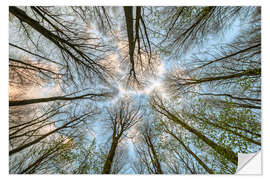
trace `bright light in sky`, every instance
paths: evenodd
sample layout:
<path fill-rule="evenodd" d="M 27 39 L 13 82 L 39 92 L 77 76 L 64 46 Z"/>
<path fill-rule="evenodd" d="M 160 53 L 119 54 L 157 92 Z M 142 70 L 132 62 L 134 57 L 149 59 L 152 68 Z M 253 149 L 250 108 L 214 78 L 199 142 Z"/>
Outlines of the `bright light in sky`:
<path fill-rule="evenodd" d="M 149 95 L 153 90 L 158 88 L 161 87 L 162 83 L 162 81 L 161 80 L 157 80 L 155 81 L 154 81 L 147 87 L 143 90 L 143 93 L 147 95 Z"/>
<path fill-rule="evenodd" d="M 159 90 L 160 93 L 162 93 L 162 89 L 161 91 L 162 85 L 163 83 L 161 78 L 165 71 L 164 64 L 161 62 L 159 66 L 157 68 L 156 78 L 153 80 L 149 80 L 149 85 L 147 85 L 144 89 L 140 90 L 133 90 L 127 89 L 120 83 L 122 82 L 118 82 L 118 86 L 117 88 L 119 92 L 119 98 L 124 96 L 133 95 L 150 95 L 153 90 Z"/>
<path fill-rule="evenodd" d="M 126 95 L 129 94 L 128 90 L 127 90 L 120 84 L 118 84 L 118 88 L 119 94 L 121 97 Z"/>

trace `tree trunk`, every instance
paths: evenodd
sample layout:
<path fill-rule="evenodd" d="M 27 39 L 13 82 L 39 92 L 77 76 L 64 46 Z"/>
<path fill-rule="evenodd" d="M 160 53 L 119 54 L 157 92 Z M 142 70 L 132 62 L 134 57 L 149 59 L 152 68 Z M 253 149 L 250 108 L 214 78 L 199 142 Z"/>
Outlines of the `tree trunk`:
<path fill-rule="evenodd" d="M 239 73 L 229 75 L 213 77 L 198 79 L 184 79 L 182 80 L 187 80 L 187 82 L 183 85 L 187 85 L 198 84 L 208 82 L 223 80 L 231 79 L 236 78 L 238 78 L 244 76 L 254 76 L 261 75 L 261 68 L 257 68 L 257 69 L 246 70 L 246 71 Z"/>
<path fill-rule="evenodd" d="M 209 168 L 197 155 L 193 153 L 191 149 L 186 146 L 183 141 L 171 132 L 169 131 L 165 131 L 174 137 L 184 148 L 187 152 L 191 154 L 204 169 L 210 174 L 214 174 L 214 171 Z"/>
<path fill-rule="evenodd" d="M 32 174 L 36 168 L 37 167 L 41 164 L 39 163 L 42 163 L 42 161 L 52 154 L 58 151 L 58 149 L 55 149 L 51 150 L 42 155 L 42 156 L 35 161 L 26 168 L 19 172 L 19 174 Z"/>
<path fill-rule="evenodd" d="M 194 134 L 199 138 L 202 140 L 211 147 L 217 152 L 221 155 L 225 157 L 228 160 L 234 164 L 237 165 L 238 161 L 238 157 L 236 153 L 235 153 L 231 150 L 223 147 L 217 144 L 216 143 L 205 136 L 200 132 L 190 126 L 183 121 L 178 118 L 168 111 L 163 107 L 159 105 L 157 106 L 164 111 L 165 111 L 165 113 L 161 112 L 157 109 L 158 111 L 159 112 L 166 116 L 169 119 L 177 123 L 190 132 Z"/>
<path fill-rule="evenodd" d="M 211 61 L 200 66 L 195 68 L 194 70 L 196 70 L 200 68 L 202 68 L 213 63 L 214 63 L 227 59 L 240 54 L 247 52 L 249 52 L 251 49 L 261 47 L 261 43 L 257 44 L 253 46 L 243 49 L 233 53 L 217 59 Z"/>
<path fill-rule="evenodd" d="M 68 122 L 62 126 L 38 138 L 26 144 L 20 146 L 10 151 L 9 152 L 9 156 L 10 156 L 27 148 L 39 142 L 47 137 L 52 134 L 55 133 L 60 130 L 65 128 L 70 124 L 76 121 L 89 114 L 90 113 L 86 114 L 69 122 Z"/>
<path fill-rule="evenodd" d="M 59 100 L 66 101 L 76 100 L 80 99 L 85 98 L 88 96 L 103 96 L 106 94 L 94 94 L 88 93 L 90 94 L 87 94 L 79 96 L 71 97 L 61 96 L 57 96 L 45 98 L 29 99 L 14 101 L 9 101 L 9 106 L 19 106 L 31 104 L 41 103 L 55 101 Z"/>
<path fill-rule="evenodd" d="M 118 144 L 118 140 L 120 139 L 117 138 L 113 138 L 112 144 L 109 152 L 107 158 L 103 167 L 102 174 L 110 174 L 112 166 L 113 161 L 115 154 L 116 149 Z"/>
<path fill-rule="evenodd" d="M 135 73 L 134 56 L 135 44 L 133 32 L 133 7 L 131 7 L 127 6 L 129 7 L 124 7 L 124 9 L 126 24 L 127 31 L 129 46 L 129 52 L 131 67 L 131 72 Z"/>
<path fill-rule="evenodd" d="M 147 143 L 150 148 L 154 158 L 152 163 L 153 163 L 154 166 L 156 170 L 157 175 L 158 174 L 163 174 L 163 172 L 161 168 L 161 167 L 157 154 L 153 145 L 150 137 L 148 135 L 147 138 L 148 143 Z"/>
<path fill-rule="evenodd" d="M 208 120 L 195 116 L 195 118 L 200 120 L 200 121 L 205 123 L 208 124 L 212 125 L 212 126 L 216 127 L 225 131 L 227 131 L 233 134 L 242 138 L 251 143 L 261 146 L 261 143 L 254 140 L 239 133 L 230 129 L 225 127 L 226 126 L 222 126 L 215 123 L 211 122 Z"/>
<path fill-rule="evenodd" d="M 26 14 L 22 9 L 13 6 L 9 7 L 9 9 L 10 14 L 11 13 L 18 18 L 21 22 L 25 22 L 26 23 L 46 38 L 52 42 L 61 50 L 65 52 L 72 57 L 72 58 L 76 63 L 81 64 L 91 69 L 96 72 L 97 72 L 94 67 L 93 65 L 97 65 L 95 61 L 94 61 L 90 58 L 84 53 L 80 50 L 78 48 L 75 44 L 73 44 L 67 40 L 64 39 L 58 36 L 51 31 L 42 26 L 39 22 L 33 19 Z M 76 54 L 73 54 L 72 51 L 76 52 Z M 80 57 L 76 56 L 79 55 Z"/>

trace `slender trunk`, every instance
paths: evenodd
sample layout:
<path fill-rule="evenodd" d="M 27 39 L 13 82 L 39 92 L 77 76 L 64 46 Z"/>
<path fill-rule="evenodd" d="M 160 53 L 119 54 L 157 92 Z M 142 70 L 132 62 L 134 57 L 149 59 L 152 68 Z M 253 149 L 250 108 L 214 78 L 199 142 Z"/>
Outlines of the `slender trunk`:
<path fill-rule="evenodd" d="M 64 101 L 78 100 L 79 99 L 86 98 L 88 96 L 103 96 L 106 94 L 94 94 L 88 93 L 90 94 L 86 94 L 79 96 L 71 97 L 61 96 L 57 96 L 45 98 L 29 99 L 14 101 L 9 101 L 9 106 L 19 106 L 31 104 L 41 103 L 55 101 L 59 100 Z"/>
<path fill-rule="evenodd" d="M 231 105 L 234 105 L 236 107 L 248 108 L 255 109 L 261 109 L 261 106 L 258 106 L 246 104 L 239 103 L 231 102 Z"/>
<path fill-rule="evenodd" d="M 9 150 L 9 154 L 10 156 L 27 148 L 39 142 L 47 137 L 52 134 L 55 133 L 60 130 L 65 128 L 70 124 L 76 121 L 89 114 L 90 113 L 86 114 L 69 122 L 68 122 L 62 126 L 38 138 L 26 144 L 20 146 L 10 151 Z"/>
<path fill-rule="evenodd" d="M 237 132 L 225 127 L 209 121 L 210 120 L 203 119 L 195 116 L 195 118 L 196 118 L 202 122 L 204 122 L 218 128 L 231 133 L 242 138 L 251 143 L 261 146 L 261 143 L 256 141 L 241 134 Z"/>
<path fill-rule="evenodd" d="M 23 48 L 11 43 L 9 43 L 9 45 L 19 49 L 26 52 L 30 54 L 38 57 L 46 60 L 55 64 L 57 64 L 63 66 L 64 66 L 64 65 L 60 63 L 47 58 L 42 56 L 29 51 Z"/>
<path fill-rule="evenodd" d="M 150 138 L 148 136 L 148 145 L 150 148 L 153 155 L 153 162 L 152 162 L 155 167 L 157 175 L 158 174 L 163 174 L 163 172 L 161 168 L 161 167 L 157 154 Z"/>
<path fill-rule="evenodd" d="M 261 134 L 256 133 L 248 130 L 244 128 L 239 127 L 230 125 L 227 123 L 225 123 L 225 126 L 235 129 L 237 129 L 245 132 L 255 136 L 261 137 Z"/>
<path fill-rule="evenodd" d="M 58 73 L 57 73 L 49 69 L 47 69 L 33 65 L 29 63 L 24 62 L 16 59 L 10 58 L 9 57 L 9 61 L 22 64 L 26 66 L 22 66 L 12 65 L 13 64 L 9 65 L 9 66 L 17 68 L 29 69 L 30 70 L 40 72 L 44 74 L 43 70 L 44 71 L 55 75 L 63 75 Z"/>
<path fill-rule="evenodd" d="M 243 49 L 231 54 L 225 56 L 211 61 L 200 66 L 195 68 L 194 70 L 196 70 L 202 68 L 211 64 L 214 63 L 227 59 L 240 54 L 250 51 L 251 49 L 261 47 L 261 43 L 257 44 L 253 46 Z"/>
<path fill-rule="evenodd" d="M 230 99 L 235 99 L 241 101 L 252 101 L 256 103 L 260 103 L 261 101 L 261 99 L 257 99 L 244 97 L 239 97 L 233 96 L 229 94 L 219 94 L 209 93 L 205 93 L 191 92 L 192 93 L 198 94 L 199 95 L 214 96 L 226 96 L 232 98 Z"/>
<path fill-rule="evenodd" d="M 217 144 L 216 143 L 205 136 L 200 132 L 190 126 L 183 121 L 178 118 L 168 111 L 163 107 L 159 105 L 157 106 L 164 111 L 165 111 L 165 113 L 161 112 L 157 109 L 158 111 L 159 112 L 166 116 L 169 119 L 177 123 L 190 132 L 194 134 L 199 138 L 202 140 L 211 147 L 217 152 L 221 155 L 225 157 L 228 160 L 234 164 L 237 165 L 238 161 L 238 158 L 236 153 L 229 149 L 223 147 Z"/>
<path fill-rule="evenodd" d="M 244 76 L 256 76 L 261 75 L 261 68 L 256 68 L 258 69 L 247 70 L 243 72 L 229 75 L 213 77 L 198 79 L 180 79 L 182 80 L 186 80 L 187 82 L 183 84 L 186 85 L 198 84 L 202 83 L 215 81 L 224 80 L 230 79 L 237 78 Z"/>
<path fill-rule="evenodd" d="M 174 137 L 184 148 L 187 152 L 191 154 L 204 169 L 210 174 L 214 174 L 214 171 L 209 168 L 195 153 L 193 153 L 191 149 L 185 145 L 183 141 L 171 132 L 169 131 L 165 131 Z"/>
<path fill-rule="evenodd" d="M 42 120 L 38 121 L 35 120 L 35 119 L 26 123 L 24 123 L 20 125 L 19 125 L 9 128 L 9 131 L 11 131 L 11 128 L 17 127 L 21 127 L 21 128 L 19 128 L 15 131 L 9 134 L 10 137 L 13 136 L 23 130 L 29 127 L 33 127 L 31 126 L 44 122 L 49 119 L 53 117 L 55 115 L 59 113 L 55 113 L 51 115 Z M 24 126 L 22 127 L 20 126 Z"/>
<path fill-rule="evenodd" d="M 79 49 L 76 45 L 69 42 L 69 41 L 62 38 L 53 33 L 49 30 L 44 27 L 37 21 L 28 16 L 22 9 L 12 6 L 10 7 L 9 8 L 9 12 L 13 14 L 15 16 L 22 22 L 24 22 L 30 26 L 45 37 L 46 38 L 52 42 L 61 50 L 65 52 L 72 57 L 72 58 L 75 62 L 83 65 L 87 67 L 92 69 L 93 71 L 97 72 L 93 65 L 97 65 L 95 61 L 94 61 L 87 55 L 80 50 Z M 72 51 L 76 52 L 78 54 L 74 54 Z M 81 57 L 79 57 L 75 55 L 79 55 Z"/>
<path fill-rule="evenodd" d="M 56 152 L 57 152 L 58 149 L 54 149 L 52 150 L 51 150 L 44 154 L 39 158 L 35 161 L 33 162 L 35 163 L 30 164 L 27 168 L 23 169 L 20 173 L 19 171 L 19 174 L 24 174 L 28 173 L 27 174 L 34 171 L 36 168 L 37 167 L 41 164 L 39 163 L 42 163 L 42 161 L 52 154 Z"/>

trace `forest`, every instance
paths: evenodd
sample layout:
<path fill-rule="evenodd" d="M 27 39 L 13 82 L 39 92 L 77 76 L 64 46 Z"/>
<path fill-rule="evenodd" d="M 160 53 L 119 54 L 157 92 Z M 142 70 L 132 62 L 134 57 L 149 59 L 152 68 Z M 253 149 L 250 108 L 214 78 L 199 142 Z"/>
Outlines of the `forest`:
<path fill-rule="evenodd" d="M 9 6 L 9 13 L 9 145 L 9 174 L 235 174 L 238 162 L 238 153 L 252 153 L 261 149 L 261 8 L 256 6 L 132 6 Z"/>

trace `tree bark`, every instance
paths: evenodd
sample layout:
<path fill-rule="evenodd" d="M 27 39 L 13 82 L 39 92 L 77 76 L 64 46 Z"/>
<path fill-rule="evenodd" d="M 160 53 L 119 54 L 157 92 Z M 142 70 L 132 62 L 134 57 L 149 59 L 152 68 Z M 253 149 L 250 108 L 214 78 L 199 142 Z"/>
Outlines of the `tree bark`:
<path fill-rule="evenodd" d="M 116 149 L 118 144 L 119 139 L 117 138 L 113 138 L 113 139 L 110 150 L 108 154 L 107 158 L 103 167 L 102 174 L 110 174 L 111 172 L 112 165 L 115 154 Z"/>
<path fill-rule="evenodd" d="M 135 44 L 133 32 L 133 7 L 131 7 L 127 6 L 129 7 L 124 7 L 124 9 L 126 24 L 127 31 L 129 46 L 129 54 L 130 58 L 131 68 L 130 72 L 133 72 L 135 74 L 134 56 Z"/>

